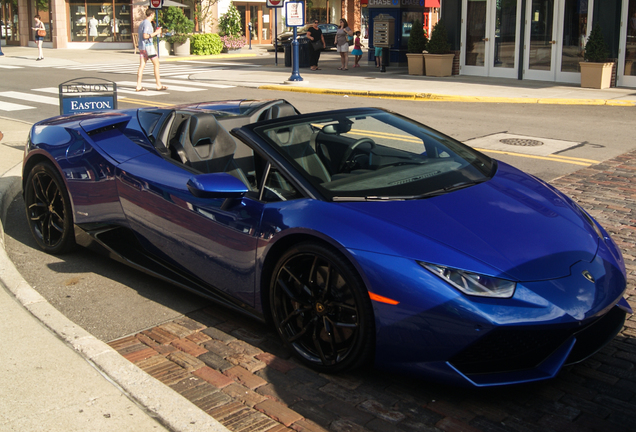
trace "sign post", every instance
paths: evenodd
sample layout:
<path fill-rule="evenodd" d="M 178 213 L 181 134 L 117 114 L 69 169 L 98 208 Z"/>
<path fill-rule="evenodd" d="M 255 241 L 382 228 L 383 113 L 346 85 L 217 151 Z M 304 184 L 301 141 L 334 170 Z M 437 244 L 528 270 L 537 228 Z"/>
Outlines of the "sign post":
<path fill-rule="evenodd" d="M 286 10 L 286 23 L 288 27 L 293 27 L 292 58 L 292 74 L 288 80 L 289 81 L 302 81 L 303 79 L 299 73 L 299 51 L 297 37 L 297 28 L 305 24 L 304 19 L 305 15 L 304 10 L 304 2 L 300 1 L 295 1 L 293 2 L 289 2 L 285 4 Z"/>
<path fill-rule="evenodd" d="M 94 111 L 105 111 L 117 109 L 117 83 L 100 78 L 86 77 L 82 78 L 77 78 L 64 82 L 58 86 L 60 94 L 60 115 L 75 114 Z"/>
<path fill-rule="evenodd" d="M 269 8 L 274 8 L 274 35 L 275 57 L 275 66 L 279 65 L 278 64 L 278 49 L 277 28 L 278 22 L 277 11 L 280 7 L 281 9 L 284 5 L 284 0 L 267 0 L 266 5 Z"/>

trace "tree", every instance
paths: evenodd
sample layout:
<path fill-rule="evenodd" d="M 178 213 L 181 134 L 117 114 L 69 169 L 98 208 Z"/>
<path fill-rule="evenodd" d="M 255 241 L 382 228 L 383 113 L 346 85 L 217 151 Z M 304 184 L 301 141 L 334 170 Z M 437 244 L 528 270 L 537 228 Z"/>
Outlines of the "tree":
<path fill-rule="evenodd" d="M 600 25 L 596 24 L 593 28 L 587 41 L 585 46 L 584 57 L 585 61 L 590 62 L 602 63 L 606 61 L 609 53 L 602 32 Z"/>
<path fill-rule="evenodd" d="M 428 41 L 424 33 L 422 25 L 419 20 L 416 19 L 412 24 L 412 26 L 408 42 L 407 51 L 410 53 L 421 53 L 426 50 L 426 46 Z"/>
<path fill-rule="evenodd" d="M 233 3 L 232 3 L 225 14 L 221 16 L 218 21 L 219 29 L 219 34 L 222 36 L 238 36 L 243 34 L 241 17 L 240 13 Z"/>

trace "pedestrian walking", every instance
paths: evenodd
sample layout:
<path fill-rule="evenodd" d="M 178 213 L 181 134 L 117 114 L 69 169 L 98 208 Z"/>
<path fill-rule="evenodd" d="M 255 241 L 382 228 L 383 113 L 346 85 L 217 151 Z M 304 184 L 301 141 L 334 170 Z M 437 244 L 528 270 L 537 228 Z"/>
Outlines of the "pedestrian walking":
<path fill-rule="evenodd" d="M 352 55 L 354 55 L 354 68 L 356 68 L 360 67 L 359 62 L 363 54 L 362 50 L 363 44 L 361 43 L 360 36 L 361 32 L 356 30 L 355 34 L 354 43 L 354 48 L 352 51 Z"/>
<path fill-rule="evenodd" d="M 307 35 L 311 42 L 310 45 L 310 70 L 321 70 L 318 66 L 318 62 L 320 57 L 320 53 L 325 46 L 324 36 L 323 36 L 322 31 L 318 26 L 318 22 L 316 19 L 308 30 Z"/>
<path fill-rule="evenodd" d="M 154 70 L 154 75 L 156 82 L 156 89 L 159 91 L 167 90 L 167 87 L 162 85 L 160 79 L 160 69 L 159 58 L 154 43 L 153 38 L 161 33 L 161 27 L 157 27 L 157 29 L 153 31 L 152 21 L 155 14 L 154 9 L 148 8 L 145 13 L 146 17 L 139 26 L 138 32 L 139 40 L 140 63 L 137 75 L 137 79 L 136 92 L 148 90 L 142 86 L 143 73 L 148 59 L 152 62 Z"/>
<path fill-rule="evenodd" d="M 375 50 L 375 56 L 376 68 L 380 68 L 382 64 L 382 56 L 383 48 L 381 47 L 377 47 L 376 45 Z"/>
<path fill-rule="evenodd" d="M 339 52 L 341 57 L 341 67 L 338 68 L 338 70 L 348 70 L 348 60 L 349 50 L 348 37 L 353 35 L 353 33 L 349 27 L 347 22 L 344 18 L 340 20 L 339 30 L 338 28 L 335 39 L 336 43 L 337 52 Z"/>
<path fill-rule="evenodd" d="M 42 46 L 44 38 L 46 35 L 46 29 L 43 22 L 42 23 L 40 15 L 35 15 L 34 18 L 35 22 L 35 26 L 31 28 L 35 31 L 35 39 L 38 50 L 38 58 L 35 60 L 39 61 L 44 59 Z"/>

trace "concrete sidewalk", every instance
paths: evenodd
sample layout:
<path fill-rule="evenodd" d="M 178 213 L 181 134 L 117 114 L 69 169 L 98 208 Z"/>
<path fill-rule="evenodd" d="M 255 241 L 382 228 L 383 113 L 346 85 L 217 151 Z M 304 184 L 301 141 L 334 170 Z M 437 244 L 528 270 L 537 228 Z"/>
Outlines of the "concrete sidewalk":
<path fill-rule="evenodd" d="M 3 346 L 0 355 L 0 430 L 20 432 L 42 430 L 49 432 L 90 431 L 196 431 L 229 432 L 226 428 L 186 399 L 150 376 L 126 360 L 110 347 L 73 323 L 52 306 L 23 279 L 7 256 L 4 247 L 4 233 L 3 226 L 8 206 L 20 190 L 21 162 L 24 145 L 30 125 L 19 121 L 0 118 L 0 220 L 0 309 L 2 313 L 0 324 Z"/>

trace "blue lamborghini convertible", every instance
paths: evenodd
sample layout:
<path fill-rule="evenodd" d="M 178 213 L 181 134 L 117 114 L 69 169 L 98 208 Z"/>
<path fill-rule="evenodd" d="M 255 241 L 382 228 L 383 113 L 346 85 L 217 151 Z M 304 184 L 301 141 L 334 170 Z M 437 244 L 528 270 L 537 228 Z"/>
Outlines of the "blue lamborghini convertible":
<path fill-rule="evenodd" d="M 127 264 L 270 323 L 300 361 L 320 371 L 332 373 L 369 364 L 449 383 L 488 387 L 553 378 L 563 366 L 582 361 L 603 347 L 621 330 L 630 307 L 623 297 L 627 279 L 621 253 L 606 231 L 579 206 L 551 186 L 410 119 L 382 109 L 362 108 L 302 114 L 284 100 L 246 100 L 201 103 L 164 108 L 145 108 L 55 117 L 35 124 L 30 132 L 23 164 L 23 193 L 30 230 L 40 247 L 51 254 L 65 253 L 78 245 L 95 248 Z"/>

